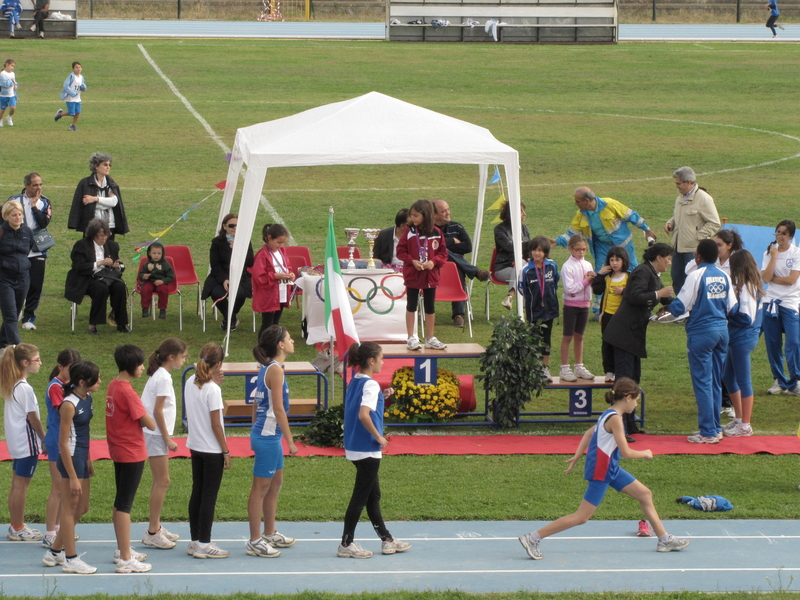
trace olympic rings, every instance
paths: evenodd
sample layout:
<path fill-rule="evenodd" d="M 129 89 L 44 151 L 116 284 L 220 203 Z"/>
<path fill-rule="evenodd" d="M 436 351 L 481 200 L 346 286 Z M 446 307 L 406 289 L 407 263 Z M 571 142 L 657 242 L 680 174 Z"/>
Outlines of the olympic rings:
<path fill-rule="evenodd" d="M 352 293 L 358 294 L 358 298 L 354 298 L 357 302 L 356 308 L 352 312 L 353 316 L 359 311 L 361 307 L 361 303 L 367 301 L 361 299 L 360 292 L 351 287 L 345 287 L 346 291 L 350 292 L 351 298 L 353 298 Z"/>
<path fill-rule="evenodd" d="M 390 307 L 386 310 L 382 312 L 377 310 L 370 305 L 370 301 L 374 298 L 378 291 L 379 290 L 384 290 L 384 293 L 392 291 L 384 286 L 377 286 L 368 292 L 365 299 L 370 310 L 374 313 L 378 315 L 384 315 L 390 313 L 394 309 L 395 301 L 393 297 L 387 295 L 391 301 Z"/>
<path fill-rule="evenodd" d="M 396 273 L 385 276 L 383 279 L 382 278 L 380 288 L 387 289 L 384 287 L 387 279 L 394 277 L 397 277 L 402 279 L 402 275 L 398 274 L 399 273 Z M 389 299 L 393 300 L 398 300 L 403 298 L 407 293 L 407 289 L 404 284 L 402 294 L 396 297 L 389 294 L 386 294 Z"/>
<path fill-rule="evenodd" d="M 383 277 L 379 286 L 372 278 L 365 276 L 359 276 L 355 277 L 350 280 L 350 285 L 345 287 L 351 299 L 355 301 L 356 305 L 352 312 L 354 316 L 360 309 L 362 304 L 366 304 L 370 311 L 378 315 L 385 315 L 390 313 L 395 308 L 395 301 L 401 299 L 406 295 L 407 291 L 404 286 L 402 294 L 395 296 L 390 288 L 384 285 L 389 278 L 396 277 L 402 278 L 401 274 L 393 273 Z M 376 310 L 372 303 L 379 291 L 382 291 L 385 297 L 391 301 L 390 307 L 384 311 Z M 357 289 L 351 286 L 356 281 L 362 279 L 367 281 L 373 286 L 367 292 L 364 298 Z M 315 286 L 315 291 L 316 295 L 321 302 L 325 301 L 322 288 L 324 281 L 324 277 L 320 277 Z"/>

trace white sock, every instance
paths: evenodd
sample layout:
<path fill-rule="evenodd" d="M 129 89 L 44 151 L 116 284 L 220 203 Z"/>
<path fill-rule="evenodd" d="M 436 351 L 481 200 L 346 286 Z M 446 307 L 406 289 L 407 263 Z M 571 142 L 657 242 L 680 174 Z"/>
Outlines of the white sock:
<path fill-rule="evenodd" d="M 564 365 L 563 363 L 561 366 L 561 370 L 568 370 L 570 369 L 570 365 L 568 364 Z"/>
<path fill-rule="evenodd" d="M 541 538 L 540 534 L 536 531 L 529 534 L 529 535 L 532 541 L 536 542 L 537 541 L 541 541 L 542 538 Z"/>
<path fill-rule="evenodd" d="M 662 536 L 659 536 L 658 539 L 661 542 L 667 542 L 671 540 L 672 538 L 672 536 L 670 534 L 666 533 Z"/>

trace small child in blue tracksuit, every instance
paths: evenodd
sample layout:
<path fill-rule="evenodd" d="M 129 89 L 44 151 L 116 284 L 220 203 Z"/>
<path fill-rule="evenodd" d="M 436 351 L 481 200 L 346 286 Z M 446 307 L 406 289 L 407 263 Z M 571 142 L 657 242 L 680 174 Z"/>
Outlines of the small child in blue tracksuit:
<path fill-rule="evenodd" d="M 537 236 L 530 241 L 528 246 L 530 258 L 520 275 L 518 287 L 524 298 L 525 314 L 528 321 L 534 323 L 538 321 L 542 321 L 542 333 L 545 347 L 542 353 L 542 360 L 545 375 L 548 381 L 552 381 L 549 369 L 549 363 L 553 322 L 559 315 L 559 305 L 557 295 L 558 284 L 560 278 L 557 264 L 549 259 L 550 245 L 549 239 L 543 236 Z"/>
<path fill-rule="evenodd" d="M 348 366 L 358 367 L 359 371 L 348 386 L 344 406 L 344 446 L 347 459 L 353 463 L 357 472 L 353 492 L 345 516 L 342 540 L 337 551 L 338 557 L 366 559 L 373 556 L 373 552 L 362 548 L 354 539 L 354 533 L 362 512 L 365 507 L 373 527 L 380 538 L 382 554 L 392 554 L 408 550 L 412 544 L 395 539 L 385 526 L 380 507 L 381 495 L 378 474 L 383 449 L 389 442 L 383 435 L 384 395 L 379 385 L 371 376 L 381 371 L 383 364 L 382 347 L 375 342 L 353 343 L 348 351 Z M 386 395 L 393 393 L 390 387 Z"/>
<path fill-rule="evenodd" d="M 80 93 L 86 91 L 87 87 L 82 72 L 82 66 L 80 62 L 76 61 L 72 63 L 72 72 L 66 79 L 64 83 L 60 98 L 66 101 L 67 114 L 73 118 L 72 122 L 68 128 L 72 131 L 77 131 L 76 125 L 81 113 L 81 98 Z M 53 119 L 57 122 L 64 116 L 64 110 L 59 108 Z"/>

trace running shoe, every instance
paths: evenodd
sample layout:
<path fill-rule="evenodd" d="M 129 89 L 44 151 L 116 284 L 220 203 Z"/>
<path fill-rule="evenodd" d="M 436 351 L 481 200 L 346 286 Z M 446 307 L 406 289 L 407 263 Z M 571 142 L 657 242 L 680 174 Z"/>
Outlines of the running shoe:
<path fill-rule="evenodd" d="M 700 444 L 716 444 L 720 442 L 720 438 L 716 436 L 708 437 L 704 437 L 699 432 L 696 434 L 694 434 L 687 437 L 687 441 L 691 443 Z"/>
<path fill-rule="evenodd" d="M 160 549 L 170 549 L 175 547 L 176 543 L 168 539 L 165 535 L 161 527 L 155 534 L 151 534 L 147 529 L 142 539 L 142 543 L 148 546 Z"/>
<path fill-rule="evenodd" d="M 70 124 L 69 126 L 69 130 L 73 131 L 77 131 L 77 128 L 75 124 Z"/>
<path fill-rule="evenodd" d="M 148 572 L 152 569 L 152 565 L 148 563 L 144 563 L 132 557 L 130 560 L 124 561 L 118 561 L 116 569 L 116 573 L 141 573 Z"/>
<path fill-rule="evenodd" d="M 569 366 L 565 367 L 562 367 L 560 371 L 559 377 L 561 382 L 576 382 L 578 379 Z"/>
<path fill-rule="evenodd" d="M 281 555 L 281 551 L 274 548 L 267 542 L 263 536 L 254 542 L 247 541 L 246 546 L 246 554 L 252 556 L 265 557 L 269 558 L 278 557 Z"/>
<path fill-rule="evenodd" d="M 57 533 L 53 534 L 45 534 L 42 540 L 42 547 L 46 548 L 50 548 L 54 542 L 57 535 Z"/>
<path fill-rule="evenodd" d="M 393 538 L 392 540 L 386 541 L 382 541 L 382 549 L 381 547 L 382 554 L 386 555 L 403 552 L 411 548 L 412 544 L 408 542 L 404 542 Z"/>
<path fill-rule="evenodd" d="M 615 380 L 615 374 L 611 372 L 606 372 L 605 375 L 604 381 L 607 383 L 613 383 Z"/>
<path fill-rule="evenodd" d="M 775 379 L 773 385 L 765 392 L 769 395 L 778 395 L 786 393 L 787 390 L 781 387 L 777 379 Z"/>
<path fill-rule="evenodd" d="M 62 571 L 66 573 L 87 574 L 92 574 L 96 572 L 98 568 L 86 564 L 81 557 L 85 554 L 82 554 L 71 559 L 66 558 L 62 566 Z"/>
<path fill-rule="evenodd" d="M 413 351 L 420 350 L 422 347 L 419 340 L 417 336 L 410 336 L 407 341 L 407 348 Z"/>
<path fill-rule="evenodd" d="M 513 296 L 509 295 L 501 302 L 501 305 L 505 308 L 509 310 L 511 310 L 513 305 Z"/>
<path fill-rule="evenodd" d="M 36 325 L 35 325 L 33 320 L 26 320 L 22 325 L 22 329 L 25 330 L 36 330 Z"/>
<path fill-rule="evenodd" d="M 428 349 L 443 350 L 447 348 L 446 344 L 440 341 L 435 337 L 431 337 L 426 340 L 425 344 L 425 348 Z"/>
<path fill-rule="evenodd" d="M 583 380 L 594 380 L 595 376 L 590 372 L 582 365 L 576 367 L 574 373 L 577 378 Z"/>
<path fill-rule="evenodd" d="M 680 538 L 670 535 L 667 541 L 659 541 L 657 545 L 657 552 L 663 552 L 678 551 L 682 550 L 688 546 L 690 542 L 688 539 Z"/>
<path fill-rule="evenodd" d="M 530 559 L 539 560 L 543 559 L 543 555 L 540 549 L 540 540 L 533 540 L 530 533 L 518 537 L 521 544 L 525 549 Z"/>
<path fill-rule="evenodd" d="M 722 428 L 723 430 L 723 434 L 727 436 L 727 432 L 735 428 L 740 422 L 741 424 L 741 419 L 735 418 L 734 418 L 727 424 Z"/>
<path fill-rule="evenodd" d="M 195 541 L 190 541 L 187 546 L 187 553 L 189 556 L 193 556 L 195 552 L 197 546 L 197 542 Z"/>
<path fill-rule="evenodd" d="M 339 545 L 337 551 L 337 556 L 340 557 L 347 558 L 366 559 L 373 556 L 373 552 L 362 548 L 358 543 L 354 542 L 347 546 Z"/>
<path fill-rule="evenodd" d="M 161 532 L 164 537 L 168 540 L 173 542 L 177 542 L 180 538 L 179 534 L 174 534 L 170 532 L 165 528 L 164 529 L 163 524 L 160 529 Z"/>
<path fill-rule="evenodd" d="M 64 112 L 63 109 L 58 109 L 58 110 L 54 116 L 54 121 L 56 121 L 56 122 L 62 118 Z"/>
<path fill-rule="evenodd" d="M 209 543 L 206 548 L 202 548 L 199 543 L 196 543 L 193 554 L 194 558 L 203 559 L 205 558 L 218 559 L 226 558 L 230 555 L 229 551 L 219 548 L 213 543 Z"/>
<path fill-rule="evenodd" d="M 543 367 L 543 374 L 548 383 L 552 383 L 553 380 L 550 372 L 548 367 Z"/>
<path fill-rule="evenodd" d="M 23 528 L 19 530 L 15 530 L 13 526 L 9 525 L 7 536 L 8 539 L 12 541 L 40 541 L 45 537 L 39 530 L 30 528 L 26 525 L 23 525 Z"/>
<path fill-rule="evenodd" d="M 46 551 L 42 561 L 43 564 L 48 567 L 63 566 L 65 562 L 65 553 L 62 549 L 59 553 L 53 553 L 50 549 L 46 550 Z"/>
<path fill-rule="evenodd" d="M 742 423 L 737 423 L 736 427 L 724 431 L 724 435 L 730 437 L 747 437 L 753 435 L 752 429 L 750 425 L 746 425 Z"/>
<path fill-rule="evenodd" d="M 296 539 L 286 536 L 282 534 L 277 531 L 276 530 L 274 534 L 268 535 L 262 535 L 261 537 L 270 545 L 279 548 L 287 548 L 292 546 L 296 543 Z"/>
<path fill-rule="evenodd" d="M 131 547 L 130 552 L 131 559 L 135 559 L 137 561 L 142 561 L 146 560 L 147 556 L 145 553 L 140 553 L 136 551 Z M 113 562 L 118 565 L 121 561 L 121 554 L 118 548 L 114 553 Z"/>
<path fill-rule="evenodd" d="M 649 537 L 653 534 L 649 524 L 646 520 L 641 520 L 638 522 L 638 526 L 637 537 Z"/>

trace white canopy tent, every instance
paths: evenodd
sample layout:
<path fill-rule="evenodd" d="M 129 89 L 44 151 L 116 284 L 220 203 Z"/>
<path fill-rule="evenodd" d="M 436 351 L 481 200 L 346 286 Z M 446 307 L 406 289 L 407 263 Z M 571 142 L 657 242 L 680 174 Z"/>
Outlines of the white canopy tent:
<path fill-rule="evenodd" d="M 440 163 L 480 165 L 476 223 L 472 261 L 476 263 L 482 222 L 489 164 L 502 164 L 506 175 L 508 200 L 510 204 L 516 264 L 522 266 L 520 214 L 519 158 L 517 151 L 495 139 L 487 129 L 410 104 L 376 92 L 372 92 L 356 98 L 315 108 L 287 117 L 238 129 L 236 135 L 217 227 L 218 231 L 224 216 L 230 212 L 242 166 L 247 166 L 238 214 L 239 224 L 234 243 L 230 269 L 230 290 L 238 288 L 268 168 L 331 165 Z M 226 321 L 231 323 L 232 301 Z M 327 217 L 327 211 L 321 211 L 321 218 Z"/>

